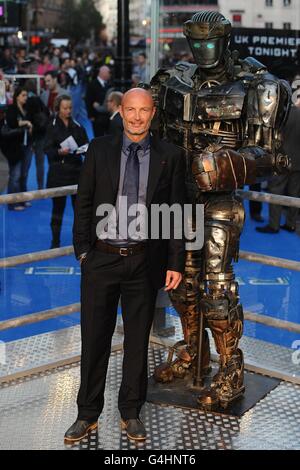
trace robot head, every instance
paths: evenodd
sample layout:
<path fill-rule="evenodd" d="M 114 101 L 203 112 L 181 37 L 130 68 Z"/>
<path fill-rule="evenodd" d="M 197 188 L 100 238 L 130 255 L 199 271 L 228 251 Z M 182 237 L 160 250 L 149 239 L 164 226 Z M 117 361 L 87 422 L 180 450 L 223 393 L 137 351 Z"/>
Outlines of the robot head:
<path fill-rule="evenodd" d="M 228 48 L 230 40 L 231 24 L 222 14 L 212 11 L 200 11 L 194 14 L 192 18 L 184 23 L 183 28 L 183 32 L 187 39 L 196 63 L 202 68 L 208 69 L 216 67 L 221 61 L 224 56 L 225 52 Z"/>

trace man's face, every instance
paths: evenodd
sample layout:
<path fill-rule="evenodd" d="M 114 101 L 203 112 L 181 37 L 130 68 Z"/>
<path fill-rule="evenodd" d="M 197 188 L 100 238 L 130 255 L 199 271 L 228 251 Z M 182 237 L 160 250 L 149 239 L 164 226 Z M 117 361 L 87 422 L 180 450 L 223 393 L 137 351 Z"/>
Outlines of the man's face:
<path fill-rule="evenodd" d="M 45 84 L 48 90 L 49 89 L 51 91 L 55 89 L 56 87 L 57 82 L 56 79 L 49 75 L 46 75 L 45 78 Z"/>
<path fill-rule="evenodd" d="M 123 124 L 125 132 L 130 136 L 141 136 L 146 135 L 150 127 L 152 119 L 155 113 L 155 109 L 151 95 L 144 90 L 140 89 L 134 90 L 133 89 L 124 96 L 120 110 L 120 113 L 123 119 Z"/>
<path fill-rule="evenodd" d="M 99 72 L 99 76 L 102 80 L 107 81 L 109 81 L 111 77 L 111 73 L 109 68 L 106 66 L 104 66 L 100 68 Z"/>

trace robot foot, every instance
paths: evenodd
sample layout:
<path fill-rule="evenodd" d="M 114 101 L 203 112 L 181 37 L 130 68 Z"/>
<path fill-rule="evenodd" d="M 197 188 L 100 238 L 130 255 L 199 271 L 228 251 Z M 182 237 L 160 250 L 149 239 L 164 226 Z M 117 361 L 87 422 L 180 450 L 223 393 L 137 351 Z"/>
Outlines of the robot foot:
<path fill-rule="evenodd" d="M 220 367 L 220 369 L 213 379 L 211 386 L 200 395 L 197 400 L 200 407 L 207 410 L 211 410 L 217 408 L 221 408 L 225 409 L 234 401 L 243 396 L 245 390 L 244 381 L 244 367 L 243 354 L 241 350 L 237 349 L 235 354 L 228 360 L 226 365 Z"/>
<path fill-rule="evenodd" d="M 155 368 L 154 373 L 154 377 L 157 382 L 166 383 L 173 381 L 174 378 L 184 378 L 191 365 L 192 364 L 180 359 L 177 359 L 171 363 L 166 362 Z"/>
<path fill-rule="evenodd" d="M 169 353 L 167 361 L 155 368 L 154 374 L 154 378 L 157 382 L 166 383 L 170 382 L 175 378 L 184 378 L 188 374 L 194 374 L 195 368 L 195 362 L 197 358 L 193 348 L 189 346 L 183 341 L 179 341 L 174 346 L 169 348 Z M 206 377 L 211 372 L 210 363 L 210 353 L 208 336 L 206 332 L 205 340 L 202 377 Z M 175 354 L 175 360 L 173 358 Z"/>
<path fill-rule="evenodd" d="M 176 358 L 173 362 L 165 362 L 155 368 L 154 373 L 154 378 L 157 382 L 166 383 L 173 381 L 174 378 L 183 378 L 194 369 L 192 360 L 188 361 L 184 360 L 180 358 Z M 203 367 L 202 374 L 202 378 L 207 377 L 211 371 L 211 366 L 210 368 L 209 362 L 206 362 Z"/>

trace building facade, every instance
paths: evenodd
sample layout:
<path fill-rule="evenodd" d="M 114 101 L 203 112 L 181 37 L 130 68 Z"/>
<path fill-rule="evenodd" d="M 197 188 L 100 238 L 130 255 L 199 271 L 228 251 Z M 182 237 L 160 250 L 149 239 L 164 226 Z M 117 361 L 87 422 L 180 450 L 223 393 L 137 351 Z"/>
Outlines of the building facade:
<path fill-rule="evenodd" d="M 29 25 L 31 30 L 42 31 L 52 33 L 59 32 L 59 27 L 63 17 L 64 11 L 64 0 L 29 0 L 27 7 L 27 12 Z"/>
<path fill-rule="evenodd" d="M 116 37 L 117 33 L 117 0 L 96 0 L 95 5 L 98 10 L 101 14 L 103 19 L 103 23 L 106 25 L 109 41 Z"/>
<path fill-rule="evenodd" d="M 190 18 L 193 13 L 202 9 L 218 10 L 218 0 L 192 0 L 188 1 L 182 0 L 162 0 L 159 2 L 160 8 L 160 30 L 162 39 L 166 34 L 169 38 L 182 37 L 182 25 L 186 20 Z M 129 0 L 130 32 L 132 38 L 146 38 L 150 36 L 151 12 L 151 0 Z M 117 31 L 117 0 L 98 0 L 96 6 L 102 15 L 104 24 L 106 24 L 109 37 L 112 38 L 116 37 Z"/>
<path fill-rule="evenodd" d="M 300 29 L 300 0 L 218 0 L 220 12 L 229 19 L 232 21 L 233 26 L 240 27 L 254 28 L 275 29 L 291 29 L 296 30 Z"/>
<path fill-rule="evenodd" d="M 133 41 L 137 41 L 150 35 L 151 0 L 147 0 L 143 1 L 139 0 L 129 0 L 129 7 L 130 35 Z M 103 19 L 103 22 L 106 26 L 108 37 L 111 40 L 117 37 L 117 23 L 118 13 L 117 8 L 118 4 L 118 0 L 96 0 L 95 6 L 101 14 Z"/>

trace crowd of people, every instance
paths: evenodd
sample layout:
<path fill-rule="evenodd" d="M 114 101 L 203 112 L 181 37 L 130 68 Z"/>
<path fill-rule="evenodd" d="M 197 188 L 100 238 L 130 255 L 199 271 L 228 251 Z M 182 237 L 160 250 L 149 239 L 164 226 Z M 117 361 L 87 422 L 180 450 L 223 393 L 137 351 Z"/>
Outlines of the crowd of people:
<path fill-rule="evenodd" d="M 9 177 L 7 192 L 12 193 L 27 191 L 27 181 L 32 159 L 35 159 L 37 185 L 38 189 L 77 184 L 84 153 L 61 145 L 71 136 L 79 148 L 88 142 L 88 136 L 84 127 L 89 120 L 95 137 L 122 132 L 123 126 L 118 110 L 122 99 L 122 93 L 114 87 L 114 63 L 112 54 L 108 50 L 102 54 L 93 52 L 72 50 L 65 47 L 56 47 L 49 45 L 45 50 L 35 49 L 27 55 L 25 49 L 4 48 L 0 57 L 0 81 L 4 82 L 4 96 L 0 96 L 0 147 L 9 164 Z M 296 104 L 290 118 L 294 121 L 287 124 L 285 142 L 293 142 L 286 149 L 292 156 L 293 166 L 291 176 L 277 177 L 269 182 L 269 191 L 278 194 L 286 194 L 298 197 L 300 189 L 299 158 L 296 151 L 298 134 L 297 130 L 300 123 L 300 110 Z M 52 198 L 53 208 L 51 221 L 52 237 L 51 248 L 60 246 L 60 234 L 66 198 Z M 132 87 L 147 80 L 147 56 L 143 51 L 134 56 L 132 70 Z M 256 228 L 260 233 L 276 233 L 280 230 L 280 206 L 270 205 L 270 220 L 266 226 Z M 290 209 L 287 215 L 287 221 L 281 228 L 291 231 L 296 231 L 297 209 Z M 250 205 L 250 216 L 258 222 L 263 221 L 261 214 L 261 204 L 253 201 Z M 29 202 L 8 204 L 8 210 L 22 211 L 31 206 Z M 168 66 L 176 60 L 191 60 L 183 55 L 171 56 L 166 55 L 164 66 Z M 36 76 L 32 78 L 14 79 L 17 74 Z M 46 179 L 45 170 L 45 158 L 46 154 L 48 159 L 48 174 Z"/>
<path fill-rule="evenodd" d="M 5 47 L 0 58 L 0 79 L 5 86 L 0 99 L 0 126 L 0 147 L 9 165 L 9 177 L 7 192 L 12 193 L 27 191 L 27 181 L 32 158 L 35 158 L 37 187 L 40 189 L 77 184 L 84 155 L 84 146 L 89 140 L 85 127 L 90 120 L 94 137 L 122 132 L 123 128 L 122 121 L 118 111 L 123 94 L 113 86 L 114 66 L 112 56 L 108 53 L 103 55 L 92 52 L 75 52 L 64 47 L 58 48 L 50 45 L 43 54 L 38 48 L 27 56 L 25 49 L 15 50 Z M 53 208 L 51 221 L 52 237 L 51 248 L 60 246 L 60 234 L 66 198 L 52 198 Z M 146 79 L 146 55 L 142 52 L 136 55 L 132 70 L 132 86 Z M 8 204 L 8 210 L 22 211 L 31 206 L 29 202 Z M 45 175 L 45 159 L 47 155 L 48 161 L 48 176 Z M 32 76 L 18 78 L 19 74 Z M 74 145 L 83 151 L 75 150 Z M 72 200 L 74 206 L 74 196 Z"/>

